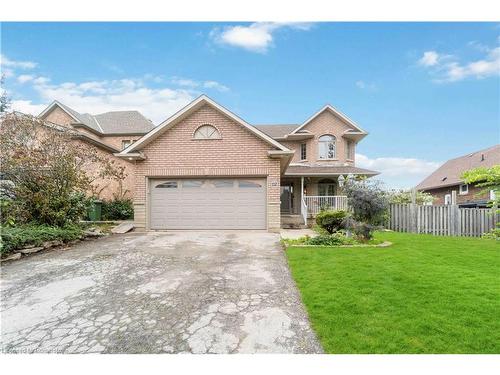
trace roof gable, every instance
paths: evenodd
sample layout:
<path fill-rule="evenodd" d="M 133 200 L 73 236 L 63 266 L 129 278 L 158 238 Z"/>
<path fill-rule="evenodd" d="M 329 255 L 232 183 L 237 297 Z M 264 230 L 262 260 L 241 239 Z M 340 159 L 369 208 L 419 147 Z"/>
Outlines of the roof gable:
<path fill-rule="evenodd" d="M 205 95 L 202 95 L 174 114 L 120 153 L 121 155 L 125 155 L 141 149 L 165 132 L 204 106 L 204 105 L 208 105 L 215 109 L 238 124 L 245 128 L 254 135 L 281 151 L 291 151 L 260 130 L 252 126 L 236 115 L 214 101 Z"/>
<path fill-rule="evenodd" d="M 50 112 L 56 108 L 60 109 L 73 119 L 75 122 L 79 122 L 76 111 L 72 110 L 68 107 L 57 101 L 53 101 L 50 105 L 41 112 L 37 117 L 42 118 L 43 118 L 49 114 Z"/>
<path fill-rule="evenodd" d="M 309 118 L 301 125 L 294 130 L 293 130 L 291 134 L 294 134 L 300 131 L 312 121 L 322 114 L 323 112 L 328 111 L 332 113 L 338 117 L 342 120 L 348 125 L 353 128 L 353 131 L 350 131 L 347 133 L 352 134 L 367 135 L 368 133 L 362 129 L 352 120 L 345 115 L 329 104 L 327 104 L 317 112 Z"/>

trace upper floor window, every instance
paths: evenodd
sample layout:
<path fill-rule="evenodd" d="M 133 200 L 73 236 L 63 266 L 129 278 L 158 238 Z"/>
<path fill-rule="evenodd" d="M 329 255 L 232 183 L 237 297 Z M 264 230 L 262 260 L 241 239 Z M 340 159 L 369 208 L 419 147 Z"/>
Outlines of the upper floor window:
<path fill-rule="evenodd" d="M 307 143 L 302 143 L 300 146 L 300 160 L 305 160 L 307 159 L 306 144 Z"/>
<path fill-rule="evenodd" d="M 210 125 L 203 125 L 199 127 L 195 131 L 194 135 L 194 139 L 221 139 L 220 133 L 219 132 L 214 126 Z"/>
<path fill-rule="evenodd" d="M 336 156 L 336 138 L 332 135 L 324 135 L 319 138 L 319 159 L 334 159 Z"/>
<path fill-rule="evenodd" d="M 459 186 L 459 194 L 462 195 L 468 194 L 468 186 L 467 184 L 463 184 Z"/>
<path fill-rule="evenodd" d="M 346 144 L 346 159 L 349 160 L 354 160 L 354 142 L 350 141 L 347 141 Z"/>

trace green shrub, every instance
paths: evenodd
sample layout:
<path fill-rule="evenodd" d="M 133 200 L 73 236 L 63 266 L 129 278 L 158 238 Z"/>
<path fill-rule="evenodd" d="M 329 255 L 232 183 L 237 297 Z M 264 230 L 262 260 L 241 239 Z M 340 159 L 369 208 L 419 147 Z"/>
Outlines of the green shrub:
<path fill-rule="evenodd" d="M 344 190 L 348 198 L 348 203 L 352 210 L 354 220 L 371 224 L 375 226 L 384 224 L 389 205 L 388 195 L 381 187 L 379 182 L 375 181 L 355 181 L 347 183 L 344 187 Z"/>
<path fill-rule="evenodd" d="M 488 239 L 500 240 L 500 227 L 498 227 L 490 230 L 490 232 L 484 233 L 481 238 Z"/>
<path fill-rule="evenodd" d="M 81 238 L 83 231 L 80 227 L 76 226 L 58 227 L 54 227 L 39 225 L 23 225 L 25 226 L 11 227 L 1 227 L 0 253 L 5 254 L 14 250 L 23 248 L 29 245 L 39 246 L 46 241 L 59 240 L 66 242 Z"/>
<path fill-rule="evenodd" d="M 324 210 L 319 213 L 316 217 L 316 222 L 321 228 L 325 230 L 330 234 L 331 234 L 345 228 L 345 220 L 349 214 L 345 211 L 341 210 Z"/>
<path fill-rule="evenodd" d="M 372 237 L 372 232 L 384 224 L 387 220 L 389 199 L 387 194 L 381 187 L 379 182 L 373 181 L 351 181 L 344 186 L 344 190 L 348 198 L 348 203 L 352 210 L 353 214 L 346 223 L 347 227 L 355 232 L 359 238 L 365 241 L 369 241 Z"/>
<path fill-rule="evenodd" d="M 342 233 L 336 233 L 330 234 L 321 235 L 311 238 L 307 242 L 307 244 L 312 245 L 332 246 L 347 245 L 353 244 L 354 242 L 352 239 L 348 238 Z"/>
<path fill-rule="evenodd" d="M 134 214 L 133 203 L 130 199 L 118 199 L 111 201 L 102 201 L 102 220 L 127 220 L 132 219 Z"/>

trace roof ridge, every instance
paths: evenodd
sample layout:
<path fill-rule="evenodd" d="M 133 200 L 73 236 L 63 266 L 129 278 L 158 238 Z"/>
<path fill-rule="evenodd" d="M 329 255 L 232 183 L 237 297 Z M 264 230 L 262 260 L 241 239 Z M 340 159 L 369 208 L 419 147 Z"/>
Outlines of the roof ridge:
<path fill-rule="evenodd" d="M 500 147 L 500 144 L 495 144 L 495 145 L 488 147 L 484 149 L 479 150 L 467 153 L 460 156 L 455 157 L 447 160 L 447 162 L 463 158 L 472 156 L 472 155 L 487 151 L 488 151 L 495 148 Z"/>
<path fill-rule="evenodd" d="M 92 116 L 92 117 L 97 124 L 102 134 L 103 132 L 104 134 L 104 131 L 98 120 L 96 116 Z"/>

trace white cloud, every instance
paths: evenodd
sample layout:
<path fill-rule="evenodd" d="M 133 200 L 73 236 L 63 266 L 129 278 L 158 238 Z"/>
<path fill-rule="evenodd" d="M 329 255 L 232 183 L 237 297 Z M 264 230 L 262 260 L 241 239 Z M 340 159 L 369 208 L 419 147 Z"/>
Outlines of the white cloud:
<path fill-rule="evenodd" d="M 30 61 L 18 61 L 12 60 L 8 58 L 4 55 L 0 54 L 0 65 L 3 67 L 24 69 L 24 70 L 28 69 L 32 69 L 36 67 L 37 63 Z"/>
<path fill-rule="evenodd" d="M 438 52 L 432 51 L 426 51 L 418 62 L 420 65 L 427 66 L 434 66 L 438 64 L 439 56 Z"/>
<path fill-rule="evenodd" d="M 359 80 L 355 82 L 356 87 L 357 87 L 360 89 L 370 91 L 374 91 L 378 88 L 377 87 L 374 83 L 368 83 L 364 81 L 360 80 Z"/>
<path fill-rule="evenodd" d="M 6 78 L 9 78 L 14 76 L 14 71 L 12 69 L 4 67 L 0 65 L 0 76 L 2 76 Z"/>
<path fill-rule="evenodd" d="M 410 188 L 415 186 L 426 177 L 437 169 L 441 164 L 440 162 L 430 161 L 412 158 L 388 157 L 381 157 L 372 159 L 362 154 L 356 154 L 356 164 L 358 167 L 365 168 L 377 171 L 382 173 L 377 178 L 381 180 L 390 188 Z"/>
<path fill-rule="evenodd" d="M 171 80 L 173 84 L 183 87 L 194 88 L 202 88 L 213 89 L 222 92 L 226 92 L 230 90 L 228 87 L 216 81 L 211 80 L 207 81 L 198 81 L 191 79 L 173 76 Z"/>
<path fill-rule="evenodd" d="M 29 100 L 12 100 L 11 103 L 11 109 L 17 111 L 27 114 L 37 115 L 39 114 L 47 107 L 48 103 L 44 104 L 35 104 L 33 103 Z"/>
<path fill-rule="evenodd" d="M 29 85 L 37 94 L 38 98 L 30 100 L 14 97 L 11 104 L 12 109 L 37 116 L 52 100 L 58 100 L 80 112 L 86 112 L 94 114 L 110 111 L 123 110 L 137 110 L 157 124 L 164 120 L 197 97 L 203 88 L 217 90 L 222 92 L 230 90 L 227 86 L 215 81 L 197 81 L 175 77 L 171 83 L 181 87 L 150 87 L 149 83 L 154 82 L 157 86 L 163 82 L 163 77 L 148 74 L 140 78 L 128 78 L 113 80 L 99 80 L 80 82 L 73 82 L 53 83 L 49 77 L 34 74 L 22 74 L 17 77 L 18 82 Z M 14 62 L 2 56 L 2 64 L 29 69 L 36 67 L 37 63 L 29 62 Z"/>
<path fill-rule="evenodd" d="M 242 25 L 226 27 L 221 30 L 217 28 L 211 31 L 210 36 L 216 43 L 228 45 L 245 49 L 252 52 L 265 53 L 273 43 L 273 33 L 280 29 L 289 28 L 299 30 L 310 30 L 311 24 L 307 23 L 286 23 L 264 22 L 258 22 L 245 26 L 240 26 Z"/>
<path fill-rule="evenodd" d="M 20 82 L 22 84 L 33 80 L 34 78 L 34 76 L 32 75 L 28 75 L 22 74 L 24 75 L 19 75 L 17 78 L 18 82 Z"/>
<path fill-rule="evenodd" d="M 12 109 L 32 114 L 39 114 L 47 104 L 54 100 L 58 100 L 80 112 L 97 113 L 119 110 L 138 110 L 157 124 L 165 119 L 193 100 L 197 93 L 179 89 L 163 88 L 153 89 L 146 86 L 141 79 L 128 79 L 104 81 L 90 81 L 81 83 L 67 82 L 60 84 L 50 84 L 46 77 L 39 77 L 33 81 L 33 87 L 40 97 L 40 104 L 27 100 L 13 100 Z"/>
<path fill-rule="evenodd" d="M 197 87 L 199 86 L 199 82 L 193 81 L 195 80 L 185 78 L 177 77 L 172 77 L 171 82 L 179 86 L 188 87 Z"/>
<path fill-rule="evenodd" d="M 203 87 L 211 89 L 215 89 L 221 92 L 225 92 L 229 91 L 229 88 L 226 86 L 215 81 L 206 81 L 203 83 Z"/>
<path fill-rule="evenodd" d="M 0 54 L 0 75 L 7 78 L 14 77 L 17 69 L 23 70 L 27 70 L 34 69 L 37 65 L 37 63 L 30 61 L 17 61 L 9 59 L 6 55 Z M 19 81 L 22 83 L 24 82 Z"/>
<path fill-rule="evenodd" d="M 469 78 L 482 79 L 491 76 L 495 76 L 500 74 L 500 46 L 492 49 L 488 47 L 475 42 L 468 44 L 486 55 L 480 59 L 466 63 L 460 63 L 455 56 L 438 54 L 436 51 L 425 51 L 423 57 L 419 60 L 419 64 L 431 69 L 431 73 L 437 77 L 433 80 L 439 83 L 454 82 L 463 80 Z"/>

